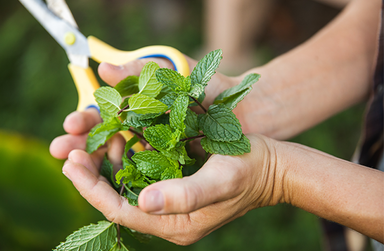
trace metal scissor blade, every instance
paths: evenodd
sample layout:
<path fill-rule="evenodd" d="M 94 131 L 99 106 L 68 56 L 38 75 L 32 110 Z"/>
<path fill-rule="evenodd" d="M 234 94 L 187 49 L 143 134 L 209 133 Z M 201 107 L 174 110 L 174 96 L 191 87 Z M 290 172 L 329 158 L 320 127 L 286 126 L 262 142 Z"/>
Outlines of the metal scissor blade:
<path fill-rule="evenodd" d="M 30 12 L 62 47 L 66 50 L 67 54 L 77 55 L 81 55 L 85 56 L 90 57 L 90 51 L 86 37 L 80 32 L 75 28 L 51 12 L 46 5 L 42 0 L 19 0 Z M 74 36 L 75 40 L 72 44 L 65 40 L 67 35 Z"/>
<path fill-rule="evenodd" d="M 76 28 L 78 28 L 78 26 L 65 0 L 46 0 L 48 8 L 58 16 L 67 22 L 71 25 Z"/>

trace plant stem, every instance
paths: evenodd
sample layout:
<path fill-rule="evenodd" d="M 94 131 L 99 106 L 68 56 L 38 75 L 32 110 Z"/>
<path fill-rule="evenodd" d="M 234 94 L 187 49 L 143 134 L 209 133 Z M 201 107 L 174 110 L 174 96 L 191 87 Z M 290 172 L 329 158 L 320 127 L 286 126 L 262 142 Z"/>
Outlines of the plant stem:
<path fill-rule="evenodd" d="M 120 110 L 119 110 L 117 114 L 120 115 L 124 110 L 129 108 L 129 104 L 127 105 L 123 108 Z"/>
<path fill-rule="evenodd" d="M 190 96 L 202 109 L 206 114 L 207 112 L 207 111 L 198 100 L 193 97 Z"/>
<path fill-rule="evenodd" d="M 120 226 L 118 223 L 116 227 L 117 227 L 117 239 L 119 250 L 121 247 L 121 242 L 120 244 L 121 240 L 120 231 Z"/>
<path fill-rule="evenodd" d="M 205 137 L 205 135 L 203 134 L 201 135 L 195 136 L 182 139 L 179 141 L 185 141 L 193 139 Z"/>

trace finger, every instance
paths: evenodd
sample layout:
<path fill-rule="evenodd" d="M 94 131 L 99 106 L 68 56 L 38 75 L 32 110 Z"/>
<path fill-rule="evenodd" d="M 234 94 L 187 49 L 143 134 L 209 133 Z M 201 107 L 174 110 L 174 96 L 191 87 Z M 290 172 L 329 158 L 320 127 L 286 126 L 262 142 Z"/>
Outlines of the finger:
<path fill-rule="evenodd" d="M 124 138 L 121 134 L 115 134 L 110 140 L 108 143 L 108 158 L 112 165 L 115 173 L 122 168 L 122 157 L 124 153 L 125 148 L 125 144 L 126 142 Z"/>
<path fill-rule="evenodd" d="M 83 149 L 83 151 L 86 147 L 86 142 L 87 134 L 77 135 L 72 135 L 68 134 L 66 135 L 60 136 L 56 138 L 51 142 L 50 147 L 50 152 L 52 156 L 58 159 L 66 159 L 71 151 L 75 149 Z"/>
<path fill-rule="evenodd" d="M 240 168 L 242 164 L 241 158 L 217 155 L 213 155 L 210 159 L 195 175 L 181 179 L 176 179 L 163 181 L 150 185 L 141 192 L 139 198 L 139 205 L 140 209 L 147 213 L 160 214 L 189 213 L 211 204 L 232 198 L 241 192 L 242 179 L 244 178 L 244 171 Z"/>
<path fill-rule="evenodd" d="M 86 167 L 80 163 L 73 162 L 71 161 L 67 161 L 63 168 L 63 173 L 71 180 L 73 184 L 83 197 L 92 205 L 97 209 L 103 213 L 108 219 L 114 220 L 116 212 L 123 208 L 127 207 L 128 205 L 127 201 L 122 197 L 107 183 L 99 176 L 94 174 L 94 167 L 88 166 L 91 162 L 89 155 L 87 160 L 83 160 L 82 163 L 87 165 Z"/>
<path fill-rule="evenodd" d="M 117 66 L 110 64 L 104 62 L 100 64 L 98 68 L 98 72 L 103 81 L 107 83 L 112 86 L 114 86 L 122 80 L 128 76 L 134 75 L 138 76 L 145 64 L 151 61 L 157 63 L 160 67 L 174 69 L 173 64 L 169 60 L 162 58 L 146 58 L 144 59 L 140 59 L 126 63 L 127 64 Z"/>
<path fill-rule="evenodd" d="M 82 156 L 89 159 L 81 160 L 81 163 L 77 163 L 72 161 L 67 161 L 63 168 L 63 173 L 71 180 L 73 184 L 80 193 L 91 205 L 104 214 L 107 219 L 114 222 L 134 229 L 138 231 L 146 233 L 159 234 L 163 222 L 159 216 L 151 215 L 146 214 L 136 207 L 130 206 L 125 198 L 119 195 L 109 184 L 104 181 L 104 179 L 94 173 L 94 167 L 87 165 L 92 165 L 90 157 L 91 156 Z M 76 160 L 79 162 L 81 158 Z"/>
<path fill-rule="evenodd" d="M 90 170 L 94 176 L 98 177 L 99 175 L 99 168 L 101 165 L 105 151 L 97 151 L 91 154 L 91 155 L 87 153 L 84 151 L 76 149 L 76 150 L 71 151 L 68 156 L 68 160 L 71 162 L 80 164 L 84 166 Z"/>
<path fill-rule="evenodd" d="M 67 133 L 77 135 L 82 134 L 87 132 L 93 127 L 97 124 L 102 122 L 101 118 L 97 109 L 93 108 L 91 108 L 81 112 L 77 111 L 73 112 L 67 116 L 65 120 L 63 125 L 64 129 Z"/>

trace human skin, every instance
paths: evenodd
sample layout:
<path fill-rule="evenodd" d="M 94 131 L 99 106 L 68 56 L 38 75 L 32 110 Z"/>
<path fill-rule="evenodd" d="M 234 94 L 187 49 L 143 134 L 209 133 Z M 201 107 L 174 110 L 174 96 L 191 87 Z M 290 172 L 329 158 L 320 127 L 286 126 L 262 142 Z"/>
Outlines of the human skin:
<path fill-rule="evenodd" d="M 384 177 L 382 172 L 341 160 L 307 147 L 275 140 L 255 133 L 260 133 L 276 139 L 285 139 L 303 131 L 357 102 L 364 100 L 369 95 L 369 85 L 375 58 L 380 1 L 354 0 L 338 18 L 303 45 L 261 67 L 253 69 L 238 77 L 227 77 L 217 73 L 206 88 L 207 97 L 202 105 L 207 107 L 220 92 L 240 82 L 245 75 L 251 72 L 261 73 L 262 77 L 251 92 L 234 111 L 240 122 L 244 131 L 251 140 L 252 152 L 241 156 L 229 156 L 213 155 L 197 173 L 189 177 L 159 182 L 144 189 L 139 196 L 139 208 L 130 206 L 127 200 L 116 193 L 97 171 L 105 150 L 116 167 L 121 166 L 120 158 L 124 143 L 123 139 L 116 135 L 108 146 L 91 155 L 84 153 L 87 132 L 101 120 L 97 112 L 91 109 L 83 112 L 76 112 L 65 118 L 64 127 L 68 134 L 57 138 L 51 144 L 51 154 L 57 158 L 68 159 L 62 170 L 83 196 L 110 220 L 142 232 L 153 234 L 173 242 L 184 245 L 193 243 L 217 228 L 255 208 L 283 203 L 289 203 L 319 216 L 345 225 L 379 241 L 384 242 Z M 99 74 L 109 85 L 114 85 L 128 75 L 137 75 L 148 59 L 131 62 L 123 66 L 100 65 Z M 152 58 L 162 67 L 170 67 L 169 62 Z M 193 59 L 187 58 L 192 68 L 196 63 Z"/>

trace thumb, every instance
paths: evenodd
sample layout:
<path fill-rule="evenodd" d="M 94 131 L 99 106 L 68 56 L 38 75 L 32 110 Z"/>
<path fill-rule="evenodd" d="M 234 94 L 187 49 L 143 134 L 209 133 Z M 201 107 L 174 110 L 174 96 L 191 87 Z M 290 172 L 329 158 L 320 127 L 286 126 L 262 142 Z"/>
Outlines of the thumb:
<path fill-rule="evenodd" d="M 214 203 L 230 199 L 238 195 L 241 190 L 240 186 L 243 172 L 239 172 L 238 165 L 233 162 L 239 162 L 232 157 L 217 155 L 213 155 L 210 159 L 198 172 L 191 176 L 180 179 L 175 179 L 158 182 L 143 189 L 139 196 L 139 206 L 142 211 L 154 214 L 165 214 L 188 213 L 192 212 L 198 209 Z"/>
<path fill-rule="evenodd" d="M 173 64 L 169 60 L 162 58 L 145 58 L 131 61 L 123 65 L 117 65 L 119 66 L 114 65 L 104 62 L 100 63 L 98 70 L 99 75 L 101 79 L 110 85 L 114 86 L 122 80 L 128 76 L 134 75 L 139 76 L 141 71 L 145 64 L 151 61 L 157 63 L 160 67 L 173 68 Z"/>

